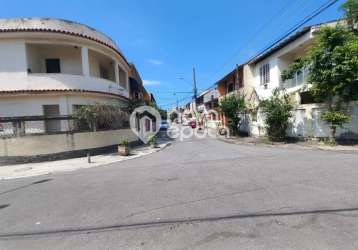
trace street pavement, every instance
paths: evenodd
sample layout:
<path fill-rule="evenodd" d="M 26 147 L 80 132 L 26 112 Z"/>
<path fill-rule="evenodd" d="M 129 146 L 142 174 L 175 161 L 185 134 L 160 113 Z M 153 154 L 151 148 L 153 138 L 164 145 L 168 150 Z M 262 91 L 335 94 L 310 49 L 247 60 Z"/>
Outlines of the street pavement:
<path fill-rule="evenodd" d="M 277 249 L 358 249 L 358 154 L 350 152 L 329 152 L 320 150 L 290 149 L 245 145 L 236 145 L 213 139 L 191 139 L 180 142 L 175 142 L 165 150 L 139 158 L 112 164 L 105 167 L 87 169 L 44 176 L 0 181 L 0 249 Z"/>

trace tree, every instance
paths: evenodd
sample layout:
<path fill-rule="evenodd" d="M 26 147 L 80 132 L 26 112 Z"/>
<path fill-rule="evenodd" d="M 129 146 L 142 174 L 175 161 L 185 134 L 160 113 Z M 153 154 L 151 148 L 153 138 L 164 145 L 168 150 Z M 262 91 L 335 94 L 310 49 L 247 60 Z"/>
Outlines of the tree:
<path fill-rule="evenodd" d="M 178 113 L 176 112 L 172 112 L 171 114 L 170 112 L 170 117 L 169 117 L 171 122 L 173 122 L 178 119 Z"/>
<path fill-rule="evenodd" d="M 78 124 L 82 124 L 84 128 L 88 128 L 94 131 L 98 129 L 116 129 L 123 128 L 128 122 L 128 115 L 126 112 L 122 111 L 120 106 L 108 104 L 103 104 L 98 103 L 91 105 L 82 105 L 77 108 L 74 113 L 74 117 L 78 119 L 80 123 Z"/>
<path fill-rule="evenodd" d="M 162 121 L 163 120 L 167 120 L 167 111 L 161 108 L 154 102 L 150 102 L 148 105 L 154 108 L 160 113 Z"/>
<path fill-rule="evenodd" d="M 336 127 L 341 127 L 351 119 L 347 109 L 349 101 L 358 100 L 358 38 L 357 33 L 346 27 L 338 25 L 335 27 L 324 27 L 320 28 L 319 33 L 315 40 L 313 47 L 308 51 L 306 55 L 300 58 L 291 64 L 287 71 L 283 72 L 281 77 L 283 81 L 293 78 L 294 74 L 306 68 L 310 73 L 308 82 L 311 86 L 310 91 L 317 102 L 323 102 L 328 106 L 328 111 L 322 114 L 321 119 L 330 124 L 331 132 L 331 141 L 335 142 Z M 357 14 L 357 0 L 352 1 L 348 1 L 343 6 L 346 10 L 347 18 L 356 22 Z"/>
<path fill-rule="evenodd" d="M 141 100 L 131 99 L 126 102 L 126 103 L 121 105 L 122 110 L 123 110 L 129 114 L 129 115 L 137 108 L 141 106 L 145 105 L 147 104 L 143 101 Z"/>
<path fill-rule="evenodd" d="M 285 92 L 277 88 L 273 90 L 273 95 L 269 99 L 261 101 L 259 105 L 262 111 L 265 115 L 265 122 L 268 136 L 271 141 L 284 141 L 286 138 L 286 132 L 290 124 L 289 119 L 292 115 L 291 111 L 294 109 L 290 102 L 289 97 Z"/>
<path fill-rule="evenodd" d="M 246 108 L 245 96 L 229 95 L 231 96 L 226 96 L 220 101 L 219 108 L 225 115 L 229 120 L 229 125 L 231 129 L 234 134 L 238 134 L 238 127 L 240 120 L 239 114 L 243 112 Z"/>
<path fill-rule="evenodd" d="M 342 5 L 342 8 L 345 13 L 346 19 L 347 17 L 347 22 L 350 29 L 356 32 L 358 31 L 358 26 L 357 28 L 358 20 L 358 0 L 348 0 L 347 2 Z"/>
<path fill-rule="evenodd" d="M 342 128 L 344 124 L 350 121 L 351 120 L 351 116 L 347 115 L 342 112 L 338 111 L 327 111 L 321 115 L 321 119 L 325 121 L 330 124 L 331 134 L 330 142 L 333 144 L 337 143 L 335 141 L 336 130 L 338 127 Z"/>

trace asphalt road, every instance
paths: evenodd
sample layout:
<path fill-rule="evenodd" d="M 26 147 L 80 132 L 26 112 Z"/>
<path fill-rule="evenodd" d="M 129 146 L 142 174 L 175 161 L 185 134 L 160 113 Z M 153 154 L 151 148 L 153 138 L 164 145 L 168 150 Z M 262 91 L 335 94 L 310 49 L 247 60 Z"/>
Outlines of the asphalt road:
<path fill-rule="evenodd" d="M 191 140 L 178 142 L 163 151 L 143 157 L 107 166 L 54 175 L 5 181 L 0 181 L 0 249 L 225 249 L 358 249 L 358 154 L 305 150 L 279 149 L 257 146 L 234 145 L 211 139 Z"/>

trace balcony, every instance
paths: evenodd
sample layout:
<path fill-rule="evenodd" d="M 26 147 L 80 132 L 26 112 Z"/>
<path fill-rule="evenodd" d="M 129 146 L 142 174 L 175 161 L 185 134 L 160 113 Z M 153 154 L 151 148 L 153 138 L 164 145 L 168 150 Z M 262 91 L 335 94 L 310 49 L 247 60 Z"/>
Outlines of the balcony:
<path fill-rule="evenodd" d="M 37 74 L 29 74 L 27 78 L 28 82 L 27 85 L 27 89 L 35 90 L 50 89 L 59 89 L 63 90 L 68 89 L 79 89 L 91 91 L 97 91 L 110 93 L 124 96 L 129 98 L 129 92 L 115 82 L 108 80 L 94 77 L 77 75 L 59 74 L 35 73 Z"/>
<path fill-rule="evenodd" d="M 234 90 L 219 97 L 219 102 L 223 99 L 227 97 L 229 97 L 233 95 L 235 95 L 239 96 L 240 94 L 240 89 L 238 90 Z"/>
<path fill-rule="evenodd" d="M 292 79 L 287 80 L 283 82 L 281 82 L 281 87 L 288 89 L 298 87 L 302 85 L 307 84 L 308 80 L 309 73 L 308 70 L 302 70 L 301 72 L 297 72 Z"/>
<path fill-rule="evenodd" d="M 29 74 L 36 73 L 59 73 L 75 75 L 83 75 L 82 59 L 81 48 L 76 46 L 62 45 L 28 43 L 30 44 L 26 44 L 27 71 Z"/>
<path fill-rule="evenodd" d="M 128 97 L 127 82 L 127 72 L 111 57 L 94 50 L 76 46 L 68 45 L 48 44 L 28 43 L 26 46 L 27 70 L 27 79 L 28 83 L 19 89 L 33 89 L 37 90 L 44 89 L 80 89 L 94 91 L 109 92 L 115 94 L 120 94 Z"/>

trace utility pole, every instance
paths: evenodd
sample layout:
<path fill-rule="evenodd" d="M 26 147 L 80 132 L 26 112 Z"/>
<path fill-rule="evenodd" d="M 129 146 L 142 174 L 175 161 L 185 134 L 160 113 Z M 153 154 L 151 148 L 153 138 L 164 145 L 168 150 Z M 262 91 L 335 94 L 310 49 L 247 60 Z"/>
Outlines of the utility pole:
<path fill-rule="evenodd" d="M 194 96 L 193 94 L 193 98 L 196 102 L 197 96 L 197 90 L 196 79 L 195 66 L 193 69 L 193 92 Z"/>
<path fill-rule="evenodd" d="M 236 64 L 236 83 L 234 87 L 235 87 L 235 90 L 238 90 L 240 87 L 240 81 L 239 77 L 240 79 L 239 72 L 239 66 L 240 65 Z"/>

